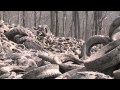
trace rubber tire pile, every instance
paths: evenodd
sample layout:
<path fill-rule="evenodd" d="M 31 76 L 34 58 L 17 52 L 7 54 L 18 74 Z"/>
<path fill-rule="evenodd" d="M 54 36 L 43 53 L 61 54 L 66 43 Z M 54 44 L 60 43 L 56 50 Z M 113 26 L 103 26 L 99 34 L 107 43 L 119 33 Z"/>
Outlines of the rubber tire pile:
<path fill-rule="evenodd" d="M 89 38 L 86 42 L 83 39 L 77 40 L 75 38 L 67 37 L 55 37 L 51 32 L 48 26 L 46 25 L 39 25 L 38 27 L 30 28 L 26 28 L 19 25 L 12 24 L 12 25 L 4 23 L 4 21 L 0 21 L 0 74 L 0 79 L 116 79 L 120 78 L 120 63 L 120 54 L 120 40 L 118 36 L 120 33 L 119 31 L 120 21 L 118 17 L 116 20 L 114 20 L 110 27 L 110 31 L 109 36 L 100 35 L 96 35 Z"/>

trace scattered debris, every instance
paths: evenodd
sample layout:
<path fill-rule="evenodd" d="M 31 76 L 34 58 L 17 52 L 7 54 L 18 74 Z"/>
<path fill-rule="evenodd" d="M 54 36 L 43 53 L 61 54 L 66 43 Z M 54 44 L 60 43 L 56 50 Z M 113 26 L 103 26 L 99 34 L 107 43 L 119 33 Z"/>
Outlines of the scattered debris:
<path fill-rule="evenodd" d="M 12 25 L 4 24 L 4 21 L 0 21 L 0 79 L 112 79 L 116 79 L 120 78 L 120 67 L 118 67 L 120 62 L 120 40 L 118 36 L 119 36 L 120 30 L 118 30 L 120 20 L 117 20 L 120 18 L 117 18 L 112 24 L 111 23 L 109 36 L 100 35 L 96 35 L 89 38 L 86 42 L 83 40 L 76 40 L 75 38 L 67 37 L 55 37 L 52 33 L 47 25 L 40 25 L 37 27 L 31 29 L 29 28 L 25 28 L 19 25 Z M 104 73 L 106 72 L 110 72 L 108 74 Z"/>

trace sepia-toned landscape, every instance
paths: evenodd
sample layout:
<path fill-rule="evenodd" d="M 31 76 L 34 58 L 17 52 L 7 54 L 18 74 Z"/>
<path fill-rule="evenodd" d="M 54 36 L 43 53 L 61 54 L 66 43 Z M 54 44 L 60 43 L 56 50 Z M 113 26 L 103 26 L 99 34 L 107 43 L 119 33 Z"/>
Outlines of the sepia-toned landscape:
<path fill-rule="evenodd" d="M 0 79 L 120 79 L 120 21 L 120 11 L 0 11 L 0 69 Z"/>

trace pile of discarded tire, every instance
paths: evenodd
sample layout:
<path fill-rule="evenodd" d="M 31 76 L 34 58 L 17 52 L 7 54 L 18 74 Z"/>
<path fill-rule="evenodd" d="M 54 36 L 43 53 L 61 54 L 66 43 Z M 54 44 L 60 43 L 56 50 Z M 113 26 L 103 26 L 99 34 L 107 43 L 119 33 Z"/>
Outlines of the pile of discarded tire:
<path fill-rule="evenodd" d="M 47 25 L 39 25 L 38 27 L 32 28 L 26 28 L 20 25 L 11 24 L 7 24 L 3 22 L 5 21 L 0 20 L 0 54 L 0 79 L 119 79 L 120 77 L 120 46 L 119 31 L 120 21 L 120 17 L 118 17 L 118 18 L 114 20 L 110 26 L 109 32 L 109 36 L 99 35 L 95 35 L 91 37 L 87 40 L 85 41 L 81 39 L 79 40 L 74 39 L 76 38 L 66 37 L 55 37 L 51 32 L 51 31 Z"/>

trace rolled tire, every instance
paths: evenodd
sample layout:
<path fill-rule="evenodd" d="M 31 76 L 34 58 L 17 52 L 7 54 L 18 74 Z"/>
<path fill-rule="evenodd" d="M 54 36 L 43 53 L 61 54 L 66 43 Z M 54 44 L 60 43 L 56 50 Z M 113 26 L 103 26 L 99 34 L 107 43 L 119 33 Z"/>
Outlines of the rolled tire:
<path fill-rule="evenodd" d="M 21 49 L 25 49 L 25 46 L 22 44 L 18 44 L 17 43 L 16 48 Z"/>
<path fill-rule="evenodd" d="M 120 63 L 120 58 L 119 60 L 120 56 L 119 58 L 120 50 L 119 52 L 120 44 L 120 39 L 115 41 L 114 41 L 110 43 L 102 48 L 100 49 L 102 50 L 100 50 L 94 54 L 89 57 L 88 59 L 84 60 L 85 68 L 86 66 L 87 70 L 95 71 L 99 71 L 100 72 L 106 69 L 116 65 L 119 63 Z"/>
<path fill-rule="evenodd" d="M 120 79 L 120 69 L 117 70 L 116 69 L 113 73 L 113 77 L 114 75 L 115 79 Z"/>
<path fill-rule="evenodd" d="M 48 26 L 46 25 L 41 25 L 37 28 L 39 29 L 38 32 L 38 33 L 42 33 L 39 35 L 41 36 L 51 35 L 52 34 Z"/>
<path fill-rule="evenodd" d="M 18 44 L 22 44 L 28 49 L 30 49 L 41 50 L 43 47 L 42 43 L 35 39 L 31 37 L 27 36 L 23 36 L 23 37 L 17 39 L 16 43 Z"/>
<path fill-rule="evenodd" d="M 120 25 L 120 17 L 119 17 L 114 20 L 113 21 L 110 26 L 109 29 L 109 36 L 112 41 L 112 37 L 111 37 L 115 29 L 117 29 Z"/>
<path fill-rule="evenodd" d="M 77 68 L 64 73 L 55 78 L 56 79 L 67 79 L 78 72 L 86 70 L 86 68 L 84 67 L 82 68 Z"/>
<path fill-rule="evenodd" d="M 5 72 L 3 73 L 8 73 L 13 71 L 16 72 L 24 72 L 26 68 L 25 66 L 11 66 L 13 65 L 9 66 L 1 67 L 0 71 Z"/>
<path fill-rule="evenodd" d="M 106 75 L 102 73 L 90 71 L 84 71 L 82 72 L 78 72 L 74 75 L 68 78 L 69 79 L 114 79 L 108 75 Z"/>
<path fill-rule="evenodd" d="M 59 65 L 51 64 L 43 66 L 42 66 L 35 69 L 29 72 L 28 72 L 21 77 L 24 79 L 45 79 L 48 78 L 46 79 L 50 78 L 54 78 L 62 74 L 61 73 L 59 70 Z"/>
<path fill-rule="evenodd" d="M 35 40 L 34 39 L 28 36 L 24 36 L 19 38 L 18 38 L 16 42 L 18 44 L 24 44 L 22 43 L 28 40 L 31 41 L 31 40 Z"/>
<path fill-rule="evenodd" d="M 28 40 L 28 39 L 23 43 L 27 49 L 29 49 L 42 50 L 43 48 L 43 44 L 36 40 Z"/>
<path fill-rule="evenodd" d="M 19 28 L 15 27 L 17 28 L 14 28 L 11 30 L 5 33 L 5 35 L 9 40 L 13 40 L 14 36 L 18 34 L 25 36 L 35 37 L 34 36 L 34 35 L 31 31 L 21 27 Z"/>
<path fill-rule="evenodd" d="M 84 71 L 86 69 L 82 67 L 84 67 L 84 65 L 80 65 L 74 64 L 73 64 L 64 63 L 59 65 L 60 67 L 60 71 L 62 72 L 66 72 L 77 68 L 81 68 L 81 72 L 83 68 Z"/>
<path fill-rule="evenodd" d="M 100 35 L 96 35 L 91 37 L 84 43 L 81 53 L 82 57 L 90 56 L 90 50 L 94 45 L 99 44 L 108 45 L 106 44 L 110 43 L 110 40 L 108 36 Z"/>
<path fill-rule="evenodd" d="M 2 75 L 1 74 L 0 79 L 4 79 L 9 77 L 11 73 L 6 73 Z"/>
<path fill-rule="evenodd" d="M 13 41 L 18 44 L 21 44 L 20 39 L 22 36 L 23 38 L 23 35 L 17 34 L 16 36 L 15 34 Z"/>
<path fill-rule="evenodd" d="M 120 39 L 120 26 L 119 28 L 115 29 L 111 36 L 112 41 L 114 41 Z"/>

